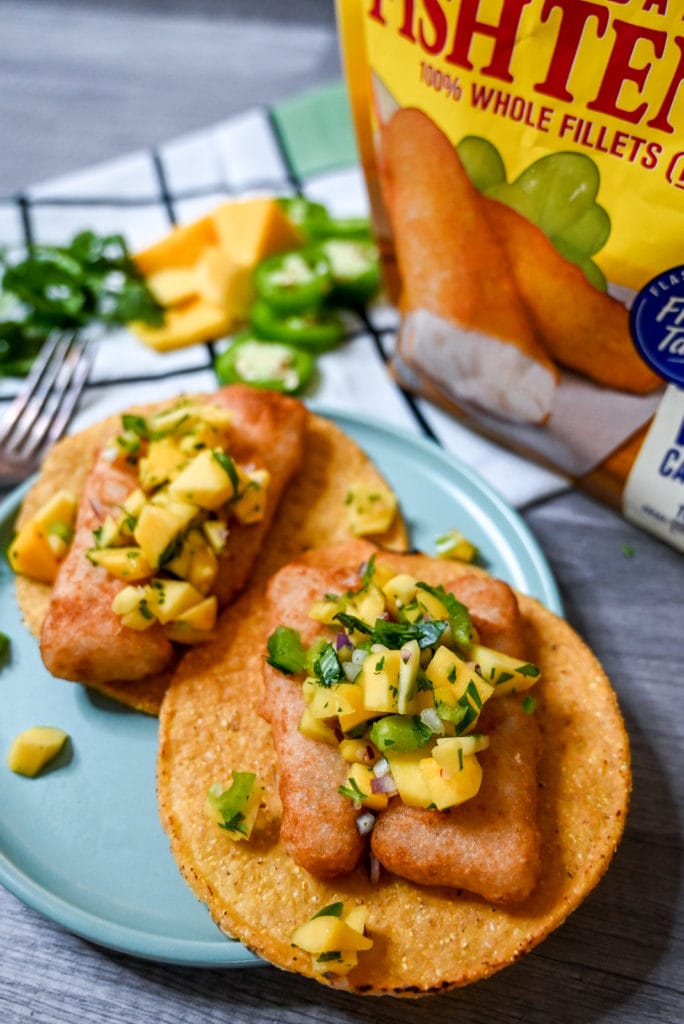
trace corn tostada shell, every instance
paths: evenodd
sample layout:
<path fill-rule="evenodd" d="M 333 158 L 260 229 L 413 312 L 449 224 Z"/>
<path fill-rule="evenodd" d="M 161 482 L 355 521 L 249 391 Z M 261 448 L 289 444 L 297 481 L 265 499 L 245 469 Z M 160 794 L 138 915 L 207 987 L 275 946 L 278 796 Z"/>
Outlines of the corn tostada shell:
<path fill-rule="evenodd" d="M 629 744 L 614 691 L 596 658 L 570 626 L 531 597 L 518 594 L 530 660 L 540 666 L 543 675 L 534 692 L 544 747 L 539 766 L 539 819 L 542 843 L 542 873 L 530 898 L 510 906 L 493 905 L 465 892 L 436 887 L 422 887 L 384 873 L 372 884 L 364 866 L 335 881 L 320 881 L 295 865 L 279 842 L 280 805 L 277 790 L 277 767 L 269 726 L 258 714 L 267 617 L 264 585 L 250 589 L 220 620 L 217 641 L 186 656 L 164 698 L 160 719 L 158 794 L 161 818 L 182 875 L 223 931 L 278 967 L 314 977 L 310 956 L 290 944 L 293 931 L 321 907 L 339 900 L 368 907 L 367 930 L 374 943 L 346 978 L 316 979 L 363 994 L 417 996 L 446 990 L 479 980 L 514 962 L 540 942 L 580 904 L 603 876 L 623 832 L 631 784 Z M 215 781 L 227 782 L 233 769 L 256 772 L 266 788 L 258 825 L 249 842 L 232 842 L 204 812 L 206 790 Z M 434 585 L 445 579 L 445 564 L 428 556 L 381 553 L 378 559 Z M 318 565 L 355 565 L 374 548 L 359 542 L 303 555 Z M 449 563 L 448 575 L 474 570 Z"/>

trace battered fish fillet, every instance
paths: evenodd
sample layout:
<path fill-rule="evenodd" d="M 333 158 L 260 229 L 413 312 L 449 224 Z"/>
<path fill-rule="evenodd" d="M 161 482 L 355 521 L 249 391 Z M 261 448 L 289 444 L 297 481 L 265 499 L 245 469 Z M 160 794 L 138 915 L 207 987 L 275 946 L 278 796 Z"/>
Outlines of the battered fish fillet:
<path fill-rule="evenodd" d="M 483 784 L 477 797 L 445 813 L 408 807 L 396 799 L 379 815 L 370 840 L 373 854 L 390 872 L 417 882 L 467 889 L 495 902 L 521 900 L 532 891 L 540 869 L 539 836 L 536 821 L 536 766 L 540 740 L 534 716 L 523 713 L 518 697 L 491 699 L 481 716 L 482 730 L 491 736 L 491 746 L 482 754 Z M 282 804 L 281 842 L 296 864 L 322 879 L 350 872 L 364 852 L 365 844 L 358 832 L 353 804 L 337 792 L 346 779 L 347 766 L 334 747 L 302 735 L 297 729 L 305 706 L 299 677 L 288 677 L 266 664 L 264 671 L 265 694 L 262 714 L 270 720 L 278 762 L 280 799 Z M 361 542 L 347 546 L 344 568 L 325 563 L 325 551 L 306 556 L 278 571 L 269 584 L 269 634 L 280 624 L 298 630 L 305 646 L 325 631 L 307 615 L 312 602 L 326 592 L 339 593 L 358 586 L 358 571 L 374 550 L 379 560 L 396 566 L 397 571 L 412 571 L 412 557 L 385 553 Z M 517 657 L 524 657 L 522 622 L 515 594 L 505 582 L 481 574 L 467 573 L 445 581 L 443 587 L 468 606 L 481 643 Z"/>
<path fill-rule="evenodd" d="M 534 890 L 540 871 L 540 840 L 537 822 L 537 794 L 536 765 L 540 744 L 538 728 L 534 716 L 523 712 L 519 698 L 504 697 L 488 700 L 479 719 L 478 730 L 490 736 L 490 747 L 478 755 L 483 771 L 481 789 L 475 797 L 456 807 L 441 812 L 407 806 L 395 799 L 379 817 L 371 834 L 371 851 L 388 871 L 420 884 L 445 886 L 468 890 L 496 903 L 522 901 Z"/>
<path fill-rule="evenodd" d="M 540 871 L 540 839 L 537 824 L 537 762 L 541 743 L 535 717 L 522 711 L 519 697 L 491 698 L 484 706 L 477 729 L 490 736 L 490 748 L 478 755 L 483 769 L 483 782 L 476 797 L 443 813 L 407 806 L 395 799 L 379 817 L 371 836 L 371 850 L 384 867 L 396 874 L 422 884 L 432 884 L 467 889 L 492 902 L 522 901 L 534 888 Z M 444 585 L 468 608 L 482 644 L 516 657 L 524 657 L 522 621 L 514 592 L 504 581 L 470 573 Z"/>
<path fill-rule="evenodd" d="M 358 862 L 366 846 L 356 826 L 357 813 L 350 800 L 337 791 L 346 782 L 347 766 L 335 747 L 303 735 L 298 728 L 305 707 L 300 677 L 288 677 L 266 664 L 264 668 L 264 704 L 261 714 L 270 721 L 278 765 L 278 783 L 282 809 L 280 840 L 293 861 L 316 877 L 323 879 L 350 872 Z M 357 577 L 344 571 L 294 563 L 277 572 L 268 588 L 269 616 L 269 635 L 278 625 L 285 624 L 299 631 L 304 644 L 308 646 L 322 631 L 320 625 L 309 618 L 307 611 L 323 590 L 340 592 L 356 584 Z M 360 542 L 359 553 L 362 557 L 368 546 Z"/>
<path fill-rule="evenodd" d="M 125 584 L 89 562 L 84 552 L 93 546 L 93 530 L 99 526 L 107 513 L 117 508 L 137 484 L 135 471 L 116 467 L 101 455 L 97 458 L 81 495 L 74 540 L 56 580 L 40 637 L 41 656 L 48 670 L 59 678 L 88 682 L 141 679 L 166 668 L 174 657 L 174 649 L 157 623 L 141 633 L 122 627 L 119 617 L 111 609 L 112 600 Z M 261 547 L 285 485 L 300 463 L 307 413 L 301 404 L 280 394 L 235 385 L 218 391 L 207 400 L 232 411 L 230 450 L 237 462 L 267 469 L 271 474 L 263 521 L 252 525 L 232 524 L 225 553 L 221 554 L 215 591 L 221 605 L 227 604 L 244 586 Z"/>

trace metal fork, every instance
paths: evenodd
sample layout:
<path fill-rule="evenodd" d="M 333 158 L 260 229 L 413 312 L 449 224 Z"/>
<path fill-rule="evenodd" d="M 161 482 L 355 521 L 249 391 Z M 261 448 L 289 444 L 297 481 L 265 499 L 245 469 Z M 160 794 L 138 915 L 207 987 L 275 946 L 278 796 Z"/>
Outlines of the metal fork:
<path fill-rule="evenodd" d="M 11 403 L 0 423 L 0 487 L 16 484 L 31 474 L 38 466 L 45 451 L 64 434 L 89 376 L 94 356 L 87 335 L 75 331 L 61 333 L 51 336 L 41 350 L 33 365 L 22 390 Z"/>

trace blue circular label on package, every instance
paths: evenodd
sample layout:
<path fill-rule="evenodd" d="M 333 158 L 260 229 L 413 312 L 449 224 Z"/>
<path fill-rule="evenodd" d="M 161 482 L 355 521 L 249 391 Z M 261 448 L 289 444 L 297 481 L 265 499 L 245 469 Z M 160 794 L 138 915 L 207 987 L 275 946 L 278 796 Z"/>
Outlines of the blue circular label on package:
<path fill-rule="evenodd" d="M 660 273 L 644 286 L 636 296 L 630 312 L 630 327 L 635 346 L 649 366 L 665 380 L 681 386 L 684 382 L 684 266 L 679 266 Z"/>

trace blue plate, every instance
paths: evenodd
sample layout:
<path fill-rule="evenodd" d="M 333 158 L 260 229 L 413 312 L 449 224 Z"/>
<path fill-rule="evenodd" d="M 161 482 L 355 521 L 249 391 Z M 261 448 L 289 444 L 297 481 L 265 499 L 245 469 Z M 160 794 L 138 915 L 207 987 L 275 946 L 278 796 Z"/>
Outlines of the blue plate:
<path fill-rule="evenodd" d="M 24 902 L 67 929 L 95 943 L 139 957 L 182 965 L 236 967 L 261 963 L 241 945 L 222 935 L 180 877 L 158 819 L 155 792 L 156 720 L 124 708 L 80 686 L 53 679 L 43 667 L 36 642 L 24 626 L 14 598 L 12 575 L 3 558 L 0 567 L 1 629 L 11 637 L 11 657 L 0 670 L 0 752 L 0 881 Z M 550 569 L 537 544 L 520 517 L 467 468 L 432 443 L 356 415 L 329 413 L 331 419 L 366 451 L 397 492 L 416 547 L 432 553 L 436 536 L 447 528 L 458 527 L 479 547 L 488 570 L 561 613 L 561 603 Z M 34 780 L 20 777 L 2 765 L 13 736 L 30 725 L 54 724 L 67 730 L 72 740 L 53 768 Z M 0 504 L 0 546 L 5 550 L 25 486 Z"/>

